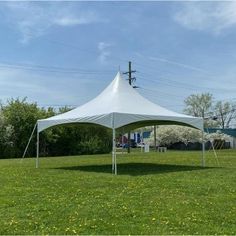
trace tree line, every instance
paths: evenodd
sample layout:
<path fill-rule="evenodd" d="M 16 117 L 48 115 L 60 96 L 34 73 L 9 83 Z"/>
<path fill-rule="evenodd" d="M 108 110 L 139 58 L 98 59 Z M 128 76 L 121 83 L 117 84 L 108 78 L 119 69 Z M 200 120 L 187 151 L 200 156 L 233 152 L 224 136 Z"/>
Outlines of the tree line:
<path fill-rule="evenodd" d="M 41 108 L 35 103 L 28 102 L 26 98 L 22 99 L 10 99 L 5 106 L 0 103 L 0 158 L 12 158 L 21 157 L 23 153 L 35 124 L 36 124 L 37 120 L 46 118 L 71 110 L 67 107 L 62 107 L 57 110 L 51 107 L 47 108 Z M 112 143 L 112 135 L 109 129 L 97 125 L 73 124 L 53 127 L 40 133 L 40 156 L 47 156 L 70 155 L 107 153 L 111 151 Z M 184 113 L 195 116 L 204 118 L 205 122 L 205 127 L 216 127 L 225 128 L 230 127 L 231 122 L 235 119 L 236 108 L 235 104 L 229 102 L 219 101 L 215 103 L 212 95 L 208 93 L 201 94 L 195 94 L 191 95 L 185 99 L 185 106 Z M 36 156 L 36 134 L 34 134 L 32 141 L 28 149 L 27 156 Z"/>
<path fill-rule="evenodd" d="M 189 96 L 184 100 L 185 106 L 184 113 L 197 117 L 201 117 L 204 119 L 204 123 L 205 127 L 212 128 L 220 128 L 224 129 L 226 128 L 230 128 L 231 124 L 236 118 L 236 105 L 234 102 L 224 101 L 220 101 L 214 102 L 214 98 L 212 94 L 208 93 L 204 93 L 200 94 L 193 94 Z"/>
<path fill-rule="evenodd" d="M 62 107 L 57 110 L 51 107 L 47 108 L 41 108 L 35 103 L 27 102 L 26 98 L 22 99 L 12 99 L 8 101 L 6 105 L 0 105 L 0 158 L 13 158 L 22 157 L 25 148 L 35 124 L 36 124 L 37 120 L 46 118 L 71 110 L 67 107 Z M 111 145 L 112 135 L 109 129 L 96 125 L 89 125 L 69 124 L 71 125 L 53 127 L 40 133 L 40 156 L 47 156 L 69 155 L 86 154 L 90 154 L 107 153 L 111 151 Z M 31 157 L 36 155 L 36 134 L 34 134 L 26 155 Z"/>

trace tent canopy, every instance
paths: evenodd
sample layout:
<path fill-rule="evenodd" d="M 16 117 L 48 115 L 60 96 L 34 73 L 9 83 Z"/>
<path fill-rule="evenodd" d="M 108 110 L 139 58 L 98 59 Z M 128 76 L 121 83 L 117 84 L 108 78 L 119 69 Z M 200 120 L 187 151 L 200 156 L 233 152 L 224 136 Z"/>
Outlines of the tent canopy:
<path fill-rule="evenodd" d="M 173 112 L 153 103 L 142 96 L 133 88 L 129 85 L 127 81 L 122 78 L 120 72 L 118 73 L 112 82 L 95 98 L 87 103 L 68 112 L 45 119 L 38 120 L 38 133 L 48 128 L 56 125 L 72 123 L 91 123 L 101 125 L 113 129 L 117 129 L 122 127 L 128 130 L 148 125 L 169 124 L 178 124 L 192 127 L 203 130 L 203 119 Z"/>
<path fill-rule="evenodd" d="M 194 117 L 181 114 L 171 111 L 151 102 L 143 97 L 122 78 L 120 72 L 118 73 L 112 82 L 95 98 L 87 103 L 72 110 L 46 119 L 38 120 L 37 125 L 37 150 L 36 169 L 39 165 L 39 133 L 44 130 L 50 127 L 62 124 L 77 123 L 95 124 L 104 126 L 112 129 L 112 140 L 113 144 L 112 155 L 112 172 L 117 174 L 116 151 L 116 144 L 115 137 L 116 130 L 121 128 L 125 131 L 148 125 L 165 124 L 178 124 L 193 127 L 203 131 L 203 119 L 201 118 Z M 202 146 L 202 165 L 205 166 L 204 153 L 205 147 L 203 141 Z"/>

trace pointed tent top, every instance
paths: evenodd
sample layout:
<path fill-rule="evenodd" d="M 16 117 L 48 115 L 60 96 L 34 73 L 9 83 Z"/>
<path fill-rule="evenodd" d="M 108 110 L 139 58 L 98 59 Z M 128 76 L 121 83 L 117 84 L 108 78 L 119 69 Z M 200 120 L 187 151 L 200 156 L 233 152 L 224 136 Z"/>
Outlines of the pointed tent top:
<path fill-rule="evenodd" d="M 109 104 L 110 112 L 126 113 L 143 114 L 151 114 L 160 115 L 163 113 L 175 116 L 179 116 L 180 114 L 177 113 L 166 109 L 148 100 L 139 94 L 136 89 L 129 85 L 128 81 L 127 81 L 122 77 L 119 71 L 113 80 L 98 96 L 90 102 L 95 101 L 96 103 L 100 102 L 104 102 L 103 105 L 104 106 Z M 188 117 L 187 115 L 180 115 L 183 116 Z"/>
<path fill-rule="evenodd" d="M 96 97 L 87 103 L 68 112 L 42 120 L 38 120 L 39 126 L 39 132 L 51 126 L 66 123 L 93 123 L 102 125 L 111 128 L 118 128 L 132 123 L 148 121 L 152 121 L 156 123 L 160 121 L 169 121 L 170 124 L 174 122 L 186 124 L 197 128 L 202 129 L 203 122 L 201 118 L 192 117 L 174 112 L 164 108 L 148 100 L 139 94 L 127 81 L 122 78 L 120 71 L 119 71 L 111 83 Z"/>

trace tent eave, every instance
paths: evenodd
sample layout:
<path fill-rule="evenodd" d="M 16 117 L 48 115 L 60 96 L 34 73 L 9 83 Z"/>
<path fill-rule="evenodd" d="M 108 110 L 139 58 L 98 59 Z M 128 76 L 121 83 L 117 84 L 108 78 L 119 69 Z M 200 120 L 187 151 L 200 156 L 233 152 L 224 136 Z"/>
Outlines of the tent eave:
<path fill-rule="evenodd" d="M 187 116 L 183 115 L 175 116 L 151 115 L 141 114 L 137 114 L 113 112 L 114 113 L 96 115 L 94 116 L 88 116 L 66 119 L 60 118 L 60 116 L 56 116 L 51 118 L 46 119 L 38 120 L 38 133 L 50 127 L 65 124 L 79 123 L 88 124 L 94 124 L 103 126 L 109 128 L 114 129 L 112 128 L 118 129 L 124 126 L 128 130 L 130 130 L 141 127 L 145 126 L 156 125 L 169 125 L 174 124 L 187 126 L 203 130 L 203 119 L 201 118 Z"/>

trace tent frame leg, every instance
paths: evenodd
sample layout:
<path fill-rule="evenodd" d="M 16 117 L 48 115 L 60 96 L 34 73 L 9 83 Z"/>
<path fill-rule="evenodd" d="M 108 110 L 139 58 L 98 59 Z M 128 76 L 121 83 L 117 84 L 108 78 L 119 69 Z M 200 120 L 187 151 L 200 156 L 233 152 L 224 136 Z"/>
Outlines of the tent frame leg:
<path fill-rule="evenodd" d="M 112 134 L 113 138 L 113 142 L 112 155 L 112 174 L 113 172 L 116 176 L 117 174 L 117 169 L 116 154 L 116 146 L 115 133 L 116 135 L 115 131 L 115 128 L 112 129 L 113 133 L 112 131 L 113 135 Z"/>
<path fill-rule="evenodd" d="M 40 167 L 39 166 L 39 137 L 38 126 L 37 128 L 37 145 L 36 158 L 36 168 Z"/>
<path fill-rule="evenodd" d="M 204 133 L 204 129 L 202 132 L 202 167 L 205 167 L 205 148 Z"/>
<path fill-rule="evenodd" d="M 124 152 L 124 127 L 122 130 L 122 156 Z"/>
<path fill-rule="evenodd" d="M 144 132 L 142 127 L 141 130 L 141 152 L 144 152 L 144 141 L 143 134 Z"/>
<path fill-rule="evenodd" d="M 157 147 L 156 149 L 157 144 L 157 140 L 156 131 L 156 125 L 154 125 L 153 129 L 154 127 L 154 148 L 155 146 L 154 151 L 157 152 Z"/>

